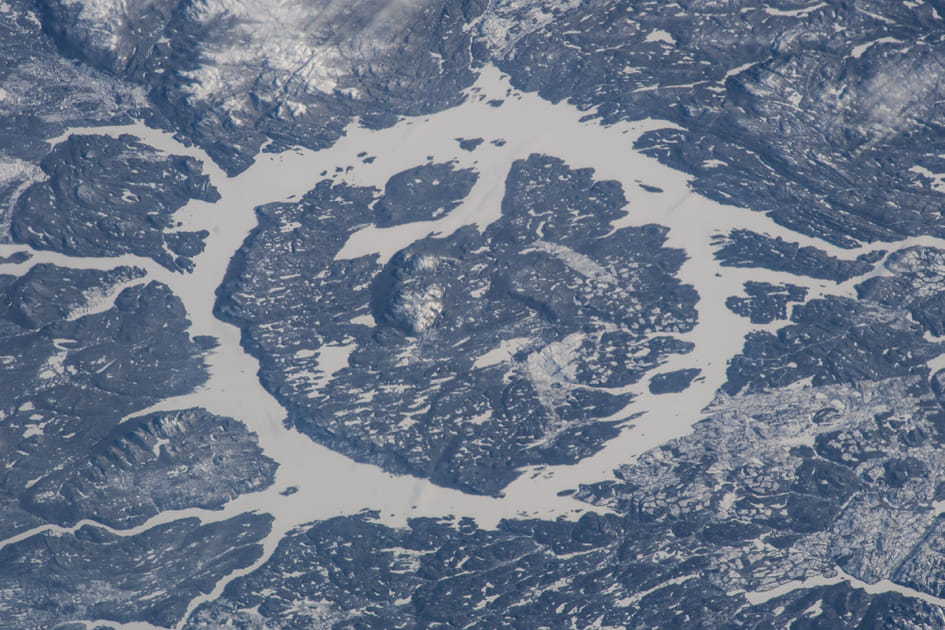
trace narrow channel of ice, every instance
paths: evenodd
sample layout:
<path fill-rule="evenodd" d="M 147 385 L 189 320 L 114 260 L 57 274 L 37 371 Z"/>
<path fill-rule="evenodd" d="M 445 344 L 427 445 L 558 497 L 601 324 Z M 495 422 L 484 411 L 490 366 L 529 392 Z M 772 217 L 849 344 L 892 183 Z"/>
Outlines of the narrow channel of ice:
<path fill-rule="evenodd" d="M 797 580 L 784 583 L 774 588 L 762 591 L 746 592 L 744 597 L 754 606 L 761 605 L 771 600 L 788 594 L 799 589 L 807 589 L 822 586 L 828 586 L 846 582 L 851 586 L 870 594 L 878 594 L 894 592 L 909 598 L 922 600 L 937 607 L 945 607 L 945 598 L 941 598 L 893 582 L 889 580 L 881 580 L 874 583 L 868 583 L 852 576 L 841 569 L 836 567 L 834 575 L 818 575 L 802 580 Z"/>

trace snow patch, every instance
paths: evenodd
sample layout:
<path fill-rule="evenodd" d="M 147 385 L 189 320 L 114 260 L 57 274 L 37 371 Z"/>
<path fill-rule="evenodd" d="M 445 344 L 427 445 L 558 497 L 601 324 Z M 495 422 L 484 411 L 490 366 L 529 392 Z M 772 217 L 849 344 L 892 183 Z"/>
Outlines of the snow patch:
<path fill-rule="evenodd" d="M 770 7 L 765 7 L 764 9 L 765 13 L 773 16 L 790 17 L 803 17 L 820 9 L 828 6 L 826 2 L 821 2 L 810 6 L 792 10 L 782 10 Z"/>
<path fill-rule="evenodd" d="M 530 34 L 543 28 L 555 19 L 555 12 L 559 14 L 581 5 L 583 0 L 561 0 L 549 2 L 544 0 L 499 0 L 492 4 L 476 25 L 480 37 L 490 49 L 502 56 L 512 49 L 518 41 Z"/>
<path fill-rule="evenodd" d="M 903 43 L 903 41 L 893 37 L 886 36 L 866 43 L 855 46 L 851 49 L 850 55 L 854 58 L 859 58 L 870 48 L 875 45 L 886 43 Z"/>
<path fill-rule="evenodd" d="M 647 43 L 659 42 L 666 43 L 670 45 L 675 45 L 676 41 L 670 33 L 666 31 L 657 29 L 650 32 L 644 40 Z"/>

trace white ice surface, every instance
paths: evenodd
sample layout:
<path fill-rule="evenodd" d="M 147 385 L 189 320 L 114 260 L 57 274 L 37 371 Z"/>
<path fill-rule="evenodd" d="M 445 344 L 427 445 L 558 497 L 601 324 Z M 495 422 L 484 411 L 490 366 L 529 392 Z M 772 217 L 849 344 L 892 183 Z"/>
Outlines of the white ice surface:
<path fill-rule="evenodd" d="M 795 17 L 803 17 L 815 11 L 828 6 L 826 2 L 821 2 L 805 7 L 792 10 L 782 10 L 770 7 L 765 7 L 764 12 L 774 16 Z"/>
<path fill-rule="evenodd" d="M 886 36 L 866 43 L 857 45 L 852 48 L 850 53 L 852 57 L 857 58 L 861 57 L 868 49 L 875 45 L 886 43 L 903 43 L 902 40 L 892 37 Z"/>
<path fill-rule="evenodd" d="M 644 41 L 649 43 L 656 42 L 660 42 L 675 45 L 676 41 L 671 34 L 664 30 L 654 30 L 648 34 Z"/>
<path fill-rule="evenodd" d="M 920 599 L 938 607 L 945 607 L 945 599 L 934 596 L 893 582 L 889 580 L 881 580 L 875 583 L 867 583 L 852 576 L 837 567 L 833 575 L 817 576 L 801 581 L 793 581 L 782 584 L 775 588 L 764 591 L 749 592 L 745 593 L 746 599 L 753 605 L 758 605 L 787 594 L 798 589 L 831 585 L 846 582 L 851 586 L 871 594 L 894 592 L 909 598 Z"/>

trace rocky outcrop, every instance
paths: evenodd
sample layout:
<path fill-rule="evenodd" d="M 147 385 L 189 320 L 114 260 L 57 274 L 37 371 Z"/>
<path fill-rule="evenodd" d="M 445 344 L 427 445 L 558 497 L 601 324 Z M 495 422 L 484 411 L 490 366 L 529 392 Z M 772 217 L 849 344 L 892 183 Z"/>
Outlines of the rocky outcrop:
<path fill-rule="evenodd" d="M 168 269 L 188 270 L 193 267 L 192 257 L 200 253 L 208 233 L 174 231 L 173 214 L 190 200 L 217 201 L 219 196 L 193 157 L 165 156 L 131 136 L 72 136 L 58 145 L 39 163 L 47 178 L 28 187 L 15 203 L 10 229 L 13 239 L 38 249 L 57 251 L 76 256 L 117 256 L 129 253 L 151 258 Z"/>

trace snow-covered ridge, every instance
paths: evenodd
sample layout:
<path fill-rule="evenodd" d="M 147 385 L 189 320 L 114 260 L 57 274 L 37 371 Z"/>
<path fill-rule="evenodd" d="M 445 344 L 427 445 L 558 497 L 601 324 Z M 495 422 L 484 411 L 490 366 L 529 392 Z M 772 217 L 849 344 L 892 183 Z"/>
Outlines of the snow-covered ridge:
<path fill-rule="evenodd" d="M 147 41 L 137 41 L 133 26 L 140 15 L 150 11 L 170 15 L 172 10 L 182 11 L 190 27 L 206 31 L 196 48 L 196 68 L 180 72 L 191 104 L 209 103 L 222 108 L 237 123 L 245 122 L 239 115 L 249 113 L 250 84 L 260 80 L 272 94 L 278 94 L 289 116 L 303 115 L 306 110 L 305 99 L 293 97 L 332 92 L 339 87 L 339 77 L 350 76 L 353 69 L 384 57 L 404 31 L 430 3 L 404 0 L 264 0 L 260 2 L 245 0 L 198 0 L 189 4 L 170 0 L 60 0 L 60 5 L 78 12 L 78 22 L 68 27 L 90 47 L 116 57 L 116 69 L 122 69 L 141 45 L 152 45 Z M 173 43 L 166 35 L 153 42 L 160 46 Z M 343 89 L 346 96 L 357 97 L 357 90 Z"/>
<path fill-rule="evenodd" d="M 390 47 L 397 29 L 414 18 L 426 3 L 400 0 L 374 0 L 313 2 L 304 0 L 251 2 L 244 0 L 201 0 L 190 11 L 190 17 L 199 23 L 209 25 L 216 22 L 232 25 L 233 30 L 224 37 L 206 42 L 203 47 L 199 68 L 183 75 L 193 81 L 188 90 L 195 101 L 208 101 L 224 98 L 243 82 L 241 78 L 247 67 L 261 68 L 287 96 L 287 104 L 293 109 L 292 93 L 331 93 L 338 85 L 338 78 L 349 73 L 352 66 L 383 55 Z M 238 94 L 227 105 L 234 113 L 239 110 Z M 357 24 L 354 37 L 348 36 L 347 27 Z M 303 113 L 305 105 L 295 101 L 296 113 Z M 342 37 L 333 36 L 338 31 L 346 34 Z"/>

